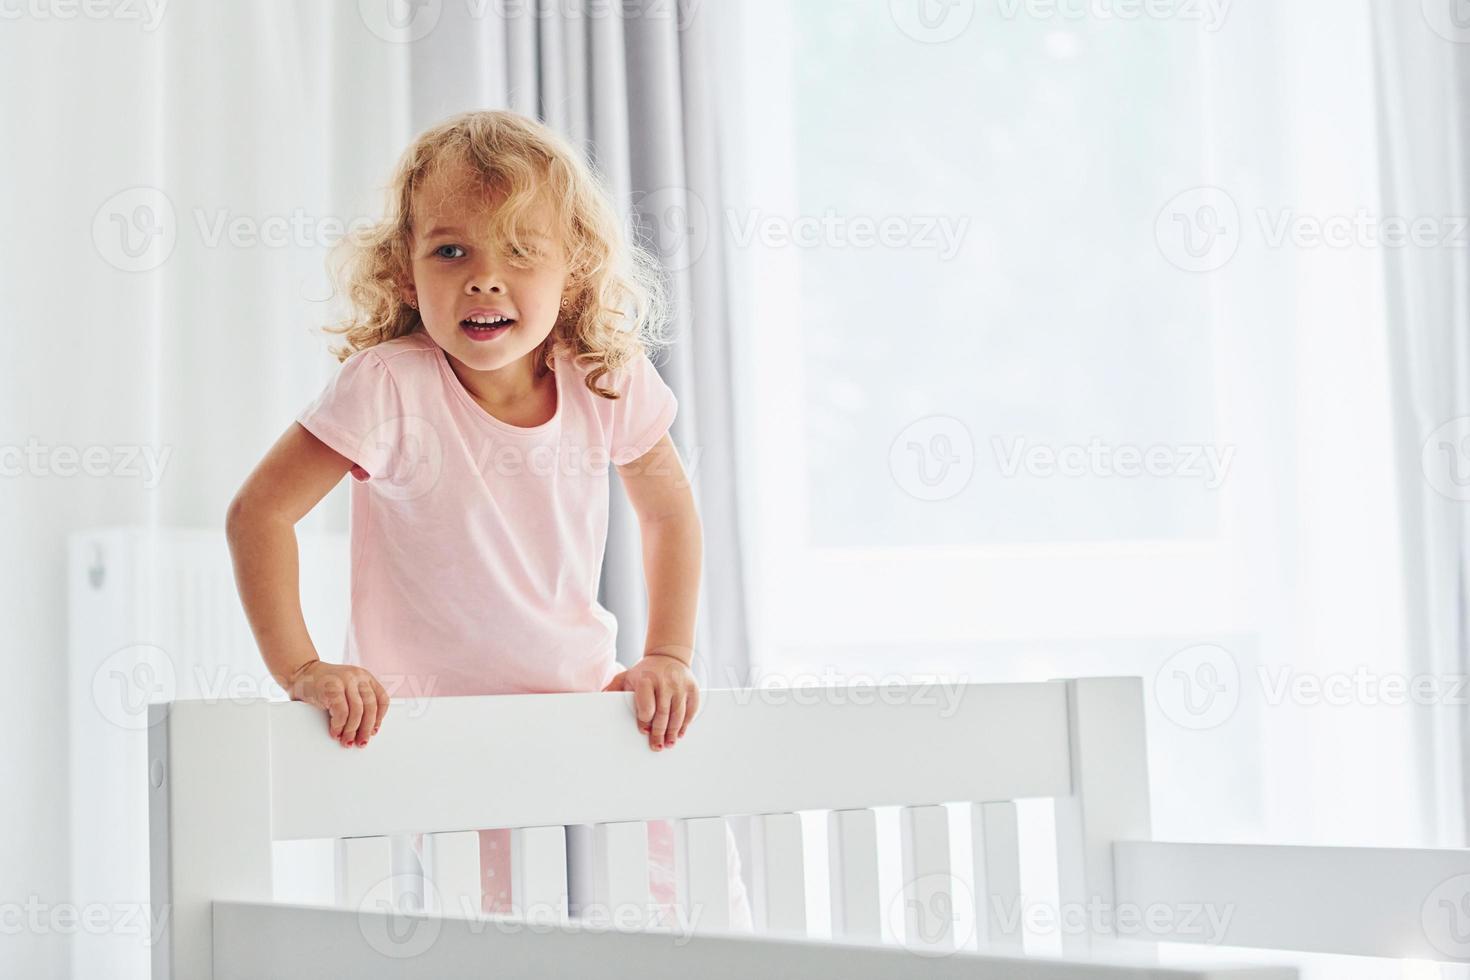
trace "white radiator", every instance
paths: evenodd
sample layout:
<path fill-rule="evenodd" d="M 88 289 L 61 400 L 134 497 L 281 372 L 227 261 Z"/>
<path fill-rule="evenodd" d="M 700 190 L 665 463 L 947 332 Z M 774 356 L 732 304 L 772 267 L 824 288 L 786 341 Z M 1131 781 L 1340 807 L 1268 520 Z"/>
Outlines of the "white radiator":
<path fill-rule="evenodd" d="M 74 532 L 69 543 L 69 718 L 73 868 L 70 895 L 76 911 L 74 976 L 147 980 L 154 925 L 150 923 L 146 764 L 147 702 L 181 699 L 285 696 L 262 663 L 237 596 L 223 530 L 127 528 Z M 323 659 L 341 661 L 348 610 L 349 572 L 347 536 L 299 535 L 301 600 L 310 635 Z M 332 900 L 332 849 L 316 841 L 276 845 L 278 892 L 301 901 Z"/>

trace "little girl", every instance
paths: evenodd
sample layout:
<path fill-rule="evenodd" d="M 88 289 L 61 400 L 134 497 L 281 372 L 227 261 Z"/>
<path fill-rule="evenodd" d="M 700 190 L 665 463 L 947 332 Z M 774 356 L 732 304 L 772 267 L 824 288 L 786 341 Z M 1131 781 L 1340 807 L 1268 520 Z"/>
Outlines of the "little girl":
<path fill-rule="evenodd" d="M 390 690 L 410 697 L 588 691 L 633 691 L 637 725 L 655 752 L 675 746 L 694 718 L 700 696 L 691 669 L 701 551 L 700 524 L 683 465 L 668 433 L 678 403 L 645 352 L 662 341 L 662 293 L 656 261 L 626 240 L 616 212 L 587 161 L 547 127 L 511 112 L 460 113 L 420 135 L 399 160 L 384 221 L 344 242 L 343 276 L 354 313 L 341 327 L 340 371 L 255 468 L 230 505 L 227 528 L 240 597 L 266 664 L 290 697 L 326 710 L 331 735 L 345 746 L 365 747 L 389 713 Z M 305 628 L 299 601 L 293 525 L 351 472 L 351 612 L 343 665 L 320 661 Z M 649 602 L 645 655 L 626 671 L 615 662 L 616 619 L 596 600 L 608 520 L 610 461 L 641 523 Z M 482 909 L 496 914 L 511 909 L 508 829 L 480 830 Z M 652 897 L 666 915 L 675 899 L 672 825 L 657 819 L 648 823 Z M 733 927 L 750 928 L 734 839 L 729 837 Z"/>

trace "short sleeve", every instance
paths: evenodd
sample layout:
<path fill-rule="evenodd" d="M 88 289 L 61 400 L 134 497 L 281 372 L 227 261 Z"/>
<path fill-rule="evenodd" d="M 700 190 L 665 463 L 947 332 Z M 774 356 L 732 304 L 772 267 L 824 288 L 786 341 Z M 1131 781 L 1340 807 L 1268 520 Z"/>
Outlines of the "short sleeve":
<path fill-rule="evenodd" d="M 296 421 L 336 452 L 353 461 L 352 476 L 360 481 L 382 474 L 391 454 L 392 440 L 383 434 L 403 416 L 399 398 L 384 360 L 370 348 L 355 353 L 342 363 L 336 374 L 317 398 L 296 417 Z"/>
<path fill-rule="evenodd" d="M 654 446 L 668 430 L 677 412 L 677 399 L 646 354 L 641 353 L 619 371 L 620 383 L 613 385 L 621 397 L 614 402 L 609 450 L 611 461 L 617 465 L 623 465 L 640 457 Z"/>

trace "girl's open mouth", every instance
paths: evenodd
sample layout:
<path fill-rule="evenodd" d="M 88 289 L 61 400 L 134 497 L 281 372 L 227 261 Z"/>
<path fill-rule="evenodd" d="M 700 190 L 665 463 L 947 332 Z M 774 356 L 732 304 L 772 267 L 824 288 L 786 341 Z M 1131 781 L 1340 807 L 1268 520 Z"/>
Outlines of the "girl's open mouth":
<path fill-rule="evenodd" d="M 468 320 L 461 321 L 460 325 L 463 332 L 473 340 L 481 341 L 493 339 L 501 335 L 517 322 L 513 319 L 502 321 L 493 325 L 476 323 Z"/>

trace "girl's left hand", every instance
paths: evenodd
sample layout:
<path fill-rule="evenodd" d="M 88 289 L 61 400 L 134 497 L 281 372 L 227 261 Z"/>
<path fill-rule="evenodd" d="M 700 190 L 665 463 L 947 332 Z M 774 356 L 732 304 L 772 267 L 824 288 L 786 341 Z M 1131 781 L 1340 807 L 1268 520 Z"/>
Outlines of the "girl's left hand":
<path fill-rule="evenodd" d="M 699 692 L 697 683 L 689 667 L 676 656 L 649 651 L 639 663 L 615 676 L 603 691 L 633 691 L 638 730 L 649 735 L 651 749 L 658 751 L 665 747 L 671 747 L 684 735 L 698 708 Z"/>

